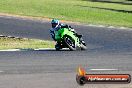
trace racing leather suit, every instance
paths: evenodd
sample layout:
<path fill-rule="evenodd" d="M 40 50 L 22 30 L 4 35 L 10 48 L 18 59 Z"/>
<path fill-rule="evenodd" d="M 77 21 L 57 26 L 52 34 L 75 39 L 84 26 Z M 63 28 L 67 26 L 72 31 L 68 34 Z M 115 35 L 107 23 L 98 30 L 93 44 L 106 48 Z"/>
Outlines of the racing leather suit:
<path fill-rule="evenodd" d="M 61 28 L 70 28 L 70 31 L 74 32 L 76 35 L 77 33 L 71 26 L 62 24 L 59 24 L 57 27 L 53 28 L 50 29 L 50 33 L 52 38 L 56 41 L 55 38 L 55 31 L 59 30 Z"/>

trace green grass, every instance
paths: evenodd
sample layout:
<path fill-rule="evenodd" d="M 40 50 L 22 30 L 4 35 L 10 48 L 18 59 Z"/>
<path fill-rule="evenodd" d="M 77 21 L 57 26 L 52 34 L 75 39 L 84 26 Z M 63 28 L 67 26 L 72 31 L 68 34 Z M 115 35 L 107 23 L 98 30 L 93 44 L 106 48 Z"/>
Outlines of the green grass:
<path fill-rule="evenodd" d="M 19 49 L 17 48 L 22 49 L 28 49 L 43 48 L 53 48 L 54 46 L 54 45 L 53 41 L 47 41 L 35 39 L 18 39 L 14 38 L 0 37 L 0 50 L 5 49 Z"/>
<path fill-rule="evenodd" d="M 52 0 L 1 0 L 0 3 L 0 12 L 4 13 L 8 13 L 21 15 L 39 17 L 56 18 L 63 20 L 74 21 L 85 23 L 99 24 L 108 25 L 119 26 L 132 27 L 132 13 L 118 12 L 118 10 L 132 11 L 132 5 L 127 5 L 115 3 L 108 3 L 96 2 L 92 2 L 89 0 Z M 97 8 L 91 8 L 93 7 L 99 7 Z M 104 9 L 99 9 L 101 8 L 106 8 Z M 114 9 L 112 10 L 107 10 L 109 9 Z M 115 0 L 118 1 L 120 0 Z M 123 1 L 125 0 L 121 0 Z"/>

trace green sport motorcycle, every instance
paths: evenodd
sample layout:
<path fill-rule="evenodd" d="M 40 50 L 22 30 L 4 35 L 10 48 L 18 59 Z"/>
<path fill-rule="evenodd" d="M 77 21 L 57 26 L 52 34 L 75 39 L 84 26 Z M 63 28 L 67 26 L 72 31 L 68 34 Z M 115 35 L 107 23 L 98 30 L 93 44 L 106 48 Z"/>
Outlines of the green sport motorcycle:
<path fill-rule="evenodd" d="M 57 45 L 56 43 L 55 47 L 57 51 L 63 48 L 68 48 L 72 51 L 79 50 L 86 50 L 87 48 L 85 43 L 81 41 L 79 37 L 76 36 L 74 32 L 72 32 L 70 28 L 62 28 L 56 31 L 55 32 L 55 40 L 57 41 Z"/>

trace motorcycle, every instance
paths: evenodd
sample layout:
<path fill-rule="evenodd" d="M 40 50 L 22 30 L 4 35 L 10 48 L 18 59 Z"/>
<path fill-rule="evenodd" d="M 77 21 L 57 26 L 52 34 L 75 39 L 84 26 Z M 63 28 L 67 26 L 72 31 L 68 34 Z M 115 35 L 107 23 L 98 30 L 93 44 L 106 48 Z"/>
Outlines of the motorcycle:
<path fill-rule="evenodd" d="M 55 47 L 57 51 L 63 48 L 68 48 L 72 51 L 79 50 L 86 50 L 87 48 L 85 43 L 81 41 L 79 37 L 77 37 L 75 33 L 70 30 L 70 28 L 62 28 L 56 31 L 55 32 L 55 40 L 57 41 L 57 45 L 56 43 Z"/>

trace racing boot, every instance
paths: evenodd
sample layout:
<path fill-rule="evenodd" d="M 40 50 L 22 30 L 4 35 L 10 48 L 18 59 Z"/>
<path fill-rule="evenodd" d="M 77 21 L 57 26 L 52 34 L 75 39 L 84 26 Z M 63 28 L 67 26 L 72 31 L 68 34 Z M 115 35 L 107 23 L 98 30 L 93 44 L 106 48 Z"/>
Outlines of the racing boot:
<path fill-rule="evenodd" d="M 81 42 L 85 47 L 86 45 L 86 44 L 84 40 L 81 38 L 83 37 L 79 38 Z"/>
<path fill-rule="evenodd" d="M 82 35 L 75 33 L 75 35 L 79 38 L 83 37 L 82 36 Z"/>

